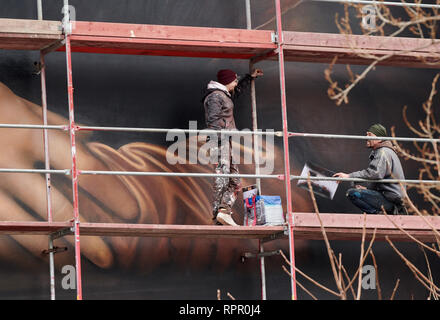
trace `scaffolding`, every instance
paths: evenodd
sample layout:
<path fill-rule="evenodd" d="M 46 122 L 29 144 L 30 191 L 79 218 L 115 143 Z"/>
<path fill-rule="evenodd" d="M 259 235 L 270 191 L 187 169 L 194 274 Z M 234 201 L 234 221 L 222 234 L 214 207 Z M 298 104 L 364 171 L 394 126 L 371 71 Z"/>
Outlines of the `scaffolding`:
<path fill-rule="evenodd" d="M 352 35 L 349 41 L 344 35 L 286 31 L 282 30 L 282 14 L 280 0 L 274 0 L 276 16 L 276 30 L 252 30 L 250 1 L 246 0 L 247 29 L 234 29 L 72 21 L 69 16 L 68 1 L 64 0 L 64 18 L 62 22 L 43 20 L 41 4 L 38 0 L 38 20 L 0 19 L 0 49 L 38 50 L 40 54 L 43 125 L 9 124 L 0 124 L 0 128 L 43 129 L 45 160 L 45 169 L 12 169 L 0 168 L 0 173 L 26 173 L 45 174 L 47 194 L 47 221 L 30 222 L 16 221 L 0 221 L 0 234 L 48 235 L 49 241 L 51 300 L 55 298 L 54 251 L 53 240 L 69 235 L 74 237 L 77 300 L 82 300 L 81 251 L 80 236 L 178 237 L 237 238 L 258 240 L 260 267 L 262 299 L 266 299 L 265 268 L 263 243 L 277 239 L 288 238 L 291 267 L 291 298 L 296 300 L 295 258 L 294 239 L 323 239 L 321 227 L 325 227 L 328 240 L 359 240 L 365 227 L 367 239 L 385 240 L 385 236 L 397 241 L 411 241 L 411 236 L 425 242 L 436 240 L 432 228 L 440 229 L 440 217 L 424 217 L 422 222 L 418 216 L 366 216 L 355 214 L 320 214 L 293 212 L 291 181 L 309 178 L 290 174 L 289 138 L 305 137 L 331 139 L 376 139 L 371 137 L 290 132 L 288 128 L 285 74 L 285 61 L 330 63 L 337 54 L 339 63 L 350 64 L 370 64 L 369 60 L 354 53 L 352 47 L 359 45 L 370 54 L 386 55 L 392 52 L 398 52 L 388 59 L 381 61 L 378 65 L 400 66 L 422 68 L 439 66 L 430 63 L 437 60 L 436 46 L 428 39 L 398 38 L 384 41 L 385 37 Z M 248 59 L 250 69 L 260 61 L 269 59 L 278 61 L 282 118 L 282 131 L 268 132 L 258 130 L 255 93 L 255 84 L 251 82 L 252 121 L 253 125 L 251 135 L 271 135 L 282 138 L 283 143 L 284 174 L 260 174 L 256 155 L 256 174 L 225 175 L 194 173 L 178 173 L 80 170 L 77 166 L 76 133 L 82 130 L 157 132 L 171 132 L 177 129 L 78 126 L 75 121 L 72 69 L 72 52 L 217 58 Z M 286 224 L 282 226 L 269 226 L 239 227 L 203 225 L 177 225 L 98 223 L 81 222 L 79 218 L 78 195 L 78 179 L 79 175 L 132 175 L 178 177 L 232 177 L 253 178 L 260 186 L 260 179 L 276 179 L 284 182 L 286 197 Z M 66 61 L 69 120 L 69 125 L 48 125 L 47 116 L 45 55 L 55 51 L 65 51 Z M 72 220 L 65 222 L 53 222 L 50 179 L 52 174 L 70 175 L 72 179 L 73 205 Z M 48 130 L 60 130 L 69 132 L 71 151 L 71 168 L 59 170 L 50 169 L 48 138 Z M 436 139 L 386 137 L 380 140 L 440 142 Z M 313 180 L 366 181 L 361 179 L 308 177 Z M 440 183 L 439 181 L 401 180 L 387 180 L 387 182 L 424 183 Z M 254 154 L 258 155 L 258 139 L 254 139 Z M 201 130 L 178 130 L 185 132 L 200 132 Z M 234 131 L 226 133 L 238 134 Z"/>

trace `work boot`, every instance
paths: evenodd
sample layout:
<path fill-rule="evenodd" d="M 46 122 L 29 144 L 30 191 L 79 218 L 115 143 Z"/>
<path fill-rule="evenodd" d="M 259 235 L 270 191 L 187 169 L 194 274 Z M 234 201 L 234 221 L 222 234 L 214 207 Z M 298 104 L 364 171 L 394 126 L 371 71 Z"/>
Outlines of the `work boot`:
<path fill-rule="evenodd" d="M 230 212 L 227 211 L 229 210 L 224 209 L 220 209 L 218 213 L 216 218 L 218 222 L 219 222 L 223 225 L 236 226 L 238 226 L 233 219 Z"/>
<path fill-rule="evenodd" d="M 401 215 L 409 215 L 409 214 L 405 206 L 403 205 L 399 206 L 397 206 L 397 211 L 398 213 L 396 214 Z"/>

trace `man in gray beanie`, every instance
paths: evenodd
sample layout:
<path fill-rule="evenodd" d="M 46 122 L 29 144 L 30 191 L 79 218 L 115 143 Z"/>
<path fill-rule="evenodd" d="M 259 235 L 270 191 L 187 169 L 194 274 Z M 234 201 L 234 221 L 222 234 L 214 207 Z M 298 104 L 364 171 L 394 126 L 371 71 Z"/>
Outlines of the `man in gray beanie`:
<path fill-rule="evenodd" d="M 370 213 L 382 213 L 382 206 L 387 213 L 396 214 L 408 214 L 404 206 L 403 201 L 406 193 L 406 189 L 402 189 L 399 183 L 394 183 L 372 182 L 366 187 L 358 185 L 348 190 L 346 194 L 353 204 L 360 208 L 363 212 Z M 366 144 L 367 148 L 371 148 L 372 150 L 369 157 L 370 161 L 368 168 L 348 174 L 341 172 L 335 174 L 334 177 L 349 178 L 359 178 L 371 180 L 394 179 L 405 179 L 403 170 L 400 161 L 394 148 L 390 141 L 374 140 L 367 140 Z M 373 124 L 367 131 L 367 136 L 376 137 L 386 137 L 388 132 L 382 124 Z"/>

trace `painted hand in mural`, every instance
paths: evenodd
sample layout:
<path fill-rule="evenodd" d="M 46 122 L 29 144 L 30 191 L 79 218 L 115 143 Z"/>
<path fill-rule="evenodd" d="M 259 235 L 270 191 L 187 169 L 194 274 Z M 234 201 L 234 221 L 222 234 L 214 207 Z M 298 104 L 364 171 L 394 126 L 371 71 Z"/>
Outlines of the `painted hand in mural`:
<path fill-rule="evenodd" d="M 212 224 L 211 211 L 212 182 L 210 178 L 125 176 L 84 175 L 79 177 L 79 202 L 80 222 L 140 223 L 149 224 Z M 95 265 L 104 268 L 117 267 L 130 268 L 136 265 L 144 271 L 152 269 L 164 261 L 203 266 L 215 262 L 216 267 L 220 268 L 239 261 L 240 247 L 247 244 L 241 240 L 140 238 L 103 237 L 81 237 L 81 250 L 84 256 Z M 166 161 L 166 147 L 135 141 L 116 150 L 102 143 L 88 142 L 89 133 L 79 132 L 77 136 L 77 149 L 78 169 L 85 170 L 187 172 L 212 173 L 210 165 L 192 164 L 171 164 Z M 0 176 L 0 219 L 7 221 L 47 221 L 46 202 L 46 186 L 44 176 L 36 174 L 2 174 Z M 41 168 L 44 161 L 43 130 L 29 129 L 1 129 L 5 133 L 0 136 L 0 168 Z M 18 96 L 0 83 L 0 123 L 42 124 L 42 108 Z M 2 237 L 0 243 L 0 259 L 22 265 L 30 262 L 29 256 L 23 254 L 23 249 L 34 258 L 41 258 L 41 251 L 47 248 L 47 236 L 18 236 Z M 52 174 L 52 191 L 53 221 L 67 221 L 73 217 L 71 177 Z M 51 167 L 55 169 L 71 169 L 71 155 L 69 135 L 66 131 L 49 130 L 49 146 Z M 293 195 L 296 211 L 309 212 L 312 207 L 311 201 L 300 192 Z M 269 194 L 284 194 L 282 181 L 263 181 L 263 190 Z M 56 114 L 48 112 L 48 124 L 68 124 L 67 119 Z M 56 265 L 72 264 L 73 255 L 62 253 L 55 258 Z M 72 246 L 73 236 L 55 240 L 57 246 Z M 282 154 L 275 147 L 276 158 L 275 168 L 282 167 Z M 242 173 L 253 173 L 253 166 L 244 166 Z M 240 200 L 233 211 L 240 217 Z M 243 179 L 243 185 L 250 185 L 255 181 Z"/>
<path fill-rule="evenodd" d="M 0 219 L 12 221 L 27 220 L 47 220 L 46 191 L 46 184 L 43 176 L 36 174 L 11 174 L 0 175 Z M 139 211 L 136 200 L 128 191 L 120 179 L 116 177 L 95 177 L 85 176 L 80 178 L 80 184 L 83 192 L 91 197 L 80 197 L 85 212 L 91 210 L 99 215 L 101 220 L 105 220 L 105 211 L 99 209 L 98 202 L 112 209 L 116 216 L 123 220 L 135 218 Z M 0 138 L 0 148 L 2 152 L 0 159 L 0 168 L 32 168 L 44 162 L 44 152 L 42 134 L 42 130 L 28 129 L 3 129 Z M 4 85 L 0 83 L 0 118 L 2 123 L 41 124 L 41 107 L 18 97 Z M 72 219 L 71 188 L 69 181 L 70 177 L 56 177 L 52 176 L 53 180 L 59 183 L 52 187 L 53 221 L 67 221 Z M 71 168 L 70 151 L 70 141 L 67 132 L 49 130 L 49 144 L 51 163 L 51 167 L 57 169 L 67 169 Z M 104 241 L 98 238 L 84 237 L 83 254 L 94 263 L 104 267 L 112 263 L 112 256 L 109 248 Z M 107 170 L 106 166 L 94 156 L 80 139 L 78 146 L 78 160 L 80 168 L 94 168 L 94 170 Z M 35 238 L 15 235 L 14 239 L 31 252 L 38 254 L 47 247 L 47 238 L 36 242 Z M 66 124 L 66 119 L 53 113 L 49 113 L 49 124 Z M 118 194 L 117 199 L 108 194 Z M 81 221 L 88 220 L 81 214 Z M 72 244 L 74 239 L 67 238 Z"/>

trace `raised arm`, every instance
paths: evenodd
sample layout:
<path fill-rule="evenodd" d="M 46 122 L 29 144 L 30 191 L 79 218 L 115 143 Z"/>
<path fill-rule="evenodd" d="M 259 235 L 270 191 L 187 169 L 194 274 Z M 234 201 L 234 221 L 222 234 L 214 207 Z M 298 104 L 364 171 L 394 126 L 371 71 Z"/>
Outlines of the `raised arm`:
<path fill-rule="evenodd" d="M 251 81 L 251 80 L 264 75 L 263 71 L 260 69 L 256 69 L 254 70 L 253 70 L 252 74 L 247 74 L 241 79 L 240 80 L 236 88 L 235 89 L 235 94 L 234 94 L 236 98 L 240 96 L 243 92 L 249 88 Z"/>

